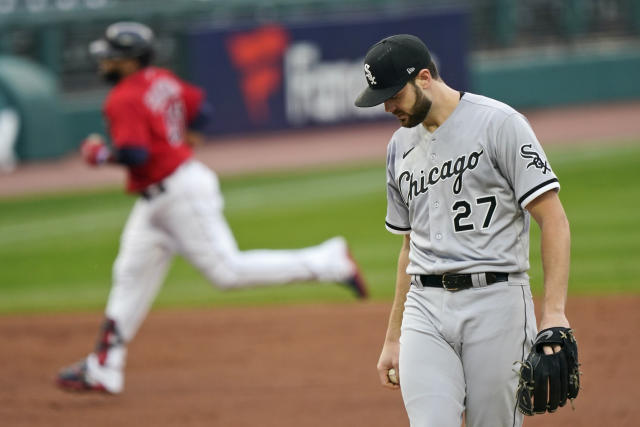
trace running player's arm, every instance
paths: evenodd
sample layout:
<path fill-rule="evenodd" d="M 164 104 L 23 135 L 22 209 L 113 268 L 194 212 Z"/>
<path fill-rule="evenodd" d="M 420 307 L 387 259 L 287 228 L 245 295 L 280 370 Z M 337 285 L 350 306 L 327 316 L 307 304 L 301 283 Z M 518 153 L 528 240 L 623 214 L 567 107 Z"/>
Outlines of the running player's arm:
<path fill-rule="evenodd" d="M 105 109 L 105 115 L 111 136 L 112 146 L 108 146 L 103 136 L 98 134 L 91 134 L 82 142 L 81 151 L 84 158 L 89 164 L 98 165 L 107 163 L 123 165 L 129 167 L 140 166 L 147 162 L 149 155 L 148 143 L 149 139 L 149 132 L 143 119 L 144 113 L 139 105 L 130 97 L 120 97 L 110 100 Z"/>
<path fill-rule="evenodd" d="M 199 111 L 193 120 L 188 125 L 185 136 L 186 142 L 189 145 L 193 147 L 201 145 L 204 141 L 205 136 L 205 131 L 212 118 L 213 108 L 206 100 L 204 100 Z"/>
<path fill-rule="evenodd" d="M 405 301 L 410 284 L 410 277 L 406 272 L 409 261 L 410 238 L 408 234 L 403 237 L 403 242 L 398 259 L 395 295 L 389 318 L 387 330 L 383 347 L 377 366 L 378 373 L 381 383 L 386 387 L 393 389 L 400 387 L 391 383 L 387 375 L 389 369 L 394 368 L 399 376 L 399 341 Z"/>
<path fill-rule="evenodd" d="M 81 143 L 81 152 L 86 162 L 92 165 L 101 165 L 106 163 L 121 164 L 127 166 L 137 166 L 145 163 L 148 157 L 148 152 L 145 148 L 133 147 L 124 147 L 120 149 L 112 148 L 108 147 L 103 136 L 98 134 L 91 134 Z"/>
<path fill-rule="evenodd" d="M 149 158 L 150 131 L 144 119 L 145 115 L 145 110 L 141 103 L 137 101 L 135 97 L 129 96 L 117 98 L 113 103 L 109 105 L 105 111 L 113 145 L 113 147 L 108 162 L 115 163 L 131 167 L 143 165 Z"/>
<path fill-rule="evenodd" d="M 569 223 L 562 205 L 556 191 L 548 191 L 530 202 L 526 207 L 540 227 L 541 231 L 541 252 L 544 276 L 544 295 L 540 325 L 540 330 L 552 327 L 570 327 L 565 314 L 565 310 L 567 295 L 570 260 L 570 230 Z"/>
<path fill-rule="evenodd" d="M 213 115 L 213 108 L 206 98 L 203 90 L 196 86 L 182 81 L 182 89 L 186 110 L 186 128 L 185 139 L 187 144 L 191 146 L 196 146 L 201 145 L 204 141 L 204 134 L 206 129 L 210 122 Z"/>

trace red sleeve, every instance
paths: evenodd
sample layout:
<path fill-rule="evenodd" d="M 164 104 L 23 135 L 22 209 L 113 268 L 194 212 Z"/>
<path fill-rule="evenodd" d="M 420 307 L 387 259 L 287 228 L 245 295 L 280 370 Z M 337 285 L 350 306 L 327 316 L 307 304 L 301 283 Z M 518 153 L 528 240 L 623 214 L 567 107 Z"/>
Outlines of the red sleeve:
<path fill-rule="evenodd" d="M 204 98 L 204 94 L 203 90 L 198 87 L 182 81 L 182 89 L 184 101 L 186 108 L 186 114 L 187 122 L 190 122 L 196 117 L 199 110 L 202 102 Z"/>
<path fill-rule="evenodd" d="M 115 147 L 120 148 L 124 146 L 138 146 L 149 147 L 151 140 L 151 134 L 146 116 L 146 111 L 142 103 L 130 98 L 113 99 L 105 109 L 105 113 L 109 128 L 111 138 Z"/>

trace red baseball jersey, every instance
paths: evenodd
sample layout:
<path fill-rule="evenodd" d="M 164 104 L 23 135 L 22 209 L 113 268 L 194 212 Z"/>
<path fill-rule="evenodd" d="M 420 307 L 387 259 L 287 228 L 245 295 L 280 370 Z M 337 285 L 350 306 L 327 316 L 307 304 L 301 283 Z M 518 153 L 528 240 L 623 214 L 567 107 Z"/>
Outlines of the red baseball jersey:
<path fill-rule="evenodd" d="M 149 158 L 145 164 L 128 168 L 127 191 L 138 192 L 170 175 L 178 166 L 191 157 L 192 151 L 186 142 L 185 135 L 188 123 L 195 118 L 202 102 L 204 95 L 202 90 L 181 80 L 168 70 L 155 67 L 147 67 L 126 77 L 117 84 L 109 94 L 105 102 L 104 111 L 112 141 L 116 148 L 129 147 L 143 147 L 149 151 Z"/>

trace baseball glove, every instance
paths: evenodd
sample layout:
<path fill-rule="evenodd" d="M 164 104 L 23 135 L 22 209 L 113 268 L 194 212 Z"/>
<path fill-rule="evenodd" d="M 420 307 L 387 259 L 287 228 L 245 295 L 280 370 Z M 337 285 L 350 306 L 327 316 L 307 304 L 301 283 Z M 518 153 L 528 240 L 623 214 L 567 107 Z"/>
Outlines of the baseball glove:
<path fill-rule="evenodd" d="M 519 374 L 520 376 L 516 396 L 519 411 L 526 415 L 542 414 L 547 411 L 551 413 L 566 404 L 567 399 L 573 400 L 578 394 L 580 385 L 577 343 L 572 330 L 561 327 L 552 327 L 539 332 L 528 356 L 521 366 Z M 561 351 L 550 355 L 543 354 L 543 345 L 561 345 Z"/>

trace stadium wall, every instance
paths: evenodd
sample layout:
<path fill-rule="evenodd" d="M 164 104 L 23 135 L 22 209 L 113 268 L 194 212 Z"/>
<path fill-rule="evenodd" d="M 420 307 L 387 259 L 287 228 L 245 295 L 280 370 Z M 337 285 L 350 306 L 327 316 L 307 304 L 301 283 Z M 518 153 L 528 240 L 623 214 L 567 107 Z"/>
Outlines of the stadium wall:
<path fill-rule="evenodd" d="M 382 120 L 384 112 L 365 114 L 350 108 L 351 99 L 364 85 L 360 69 L 364 52 L 372 40 L 394 32 L 415 32 L 427 40 L 446 39 L 447 43 L 430 43 L 446 80 L 454 87 L 500 99 L 518 108 L 541 108 L 634 99 L 640 99 L 640 87 L 632 77 L 640 73 L 640 50 L 632 48 L 597 48 L 577 50 L 566 46 L 551 53 L 524 49 L 518 54 L 495 56 L 471 54 L 466 46 L 468 15 L 464 10 L 440 9 L 418 17 L 397 15 L 374 19 L 361 19 L 357 26 L 352 20 L 326 20 L 305 25 L 283 25 L 264 27 L 247 25 L 212 29 L 198 28 L 185 31 L 180 38 L 187 60 L 181 67 L 185 76 L 208 88 L 214 100 L 225 103 L 218 105 L 218 120 L 211 130 L 211 134 L 250 132 L 313 126 L 327 126 L 340 123 Z M 298 56 L 293 60 L 316 55 L 319 62 L 312 66 L 343 76 L 342 83 L 352 87 L 340 105 L 344 112 L 330 117 L 313 117 L 308 107 L 304 117 L 296 116 L 296 109 L 287 105 L 286 82 L 282 81 L 269 95 L 267 105 L 274 114 L 268 122 L 252 124 L 247 99 L 243 84 L 248 81 L 243 69 L 233 63 L 231 40 L 241 43 L 254 37 L 272 37 L 276 43 L 279 37 L 285 49 L 271 64 L 281 75 L 285 69 L 288 47 L 296 47 Z M 27 85 L 28 93 L 5 79 L 0 71 L 0 87 L 12 88 L 11 99 L 22 108 L 21 114 L 30 117 L 43 117 L 43 111 L 50 110 L 49 118 L 38 120 L 39 130 L 59 124 L 57 132 L 47 132 L 47 138 L 30 137 L 27 143 L 23 133 L 16 149 L 21 160 L 26 161 L 58 157 L 76 149 L 83 138 L 90 132 L 105 132 L 100 108 L 107 90 L 67 94 L 60 94 L 48 83 L 39 86 L 47 88 L 35 103 L 33 90 L 38 84 Z M 434 24 L 421 26 L 456 36 L 436 38 L 418 25 L 426 19 Z M 49 83 L 54 76 L 43 68 L 36 73 Z M 353 39 L 346 39 L 346 27 L 356 34 Z M 223 116 L 230 111 L 240 119 Z M 213 44 L 219 52 L 214 55 L 210 52 Z M 314 78 L 327 77 L 316 72 Z M 303 100 L 309 101 L 314 96 L 308 95 Z M 332 84 L 330 78 L 322 84 Z M 307 70 L 302 77 L 314 70 Z"/>
<path fill-rule="evenodd" d="M 617 49 L 613 51 L 588 51 L 572 53 L 560 52 L 550 55 L 531 55 L 499 60 L 487 58 L 471 61 L 471 86 L 473 91 L 501 100 L 517 108 L 540 108 L 585 103 L 592 103 L 634 99 L 640 98 L 640 88 L 634 76 L 640 75 L 640 50 L 636 49 Z"/>

